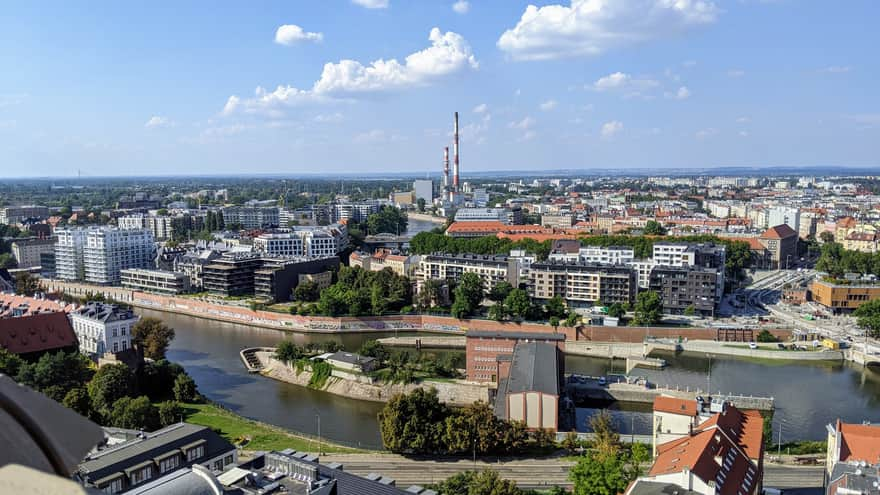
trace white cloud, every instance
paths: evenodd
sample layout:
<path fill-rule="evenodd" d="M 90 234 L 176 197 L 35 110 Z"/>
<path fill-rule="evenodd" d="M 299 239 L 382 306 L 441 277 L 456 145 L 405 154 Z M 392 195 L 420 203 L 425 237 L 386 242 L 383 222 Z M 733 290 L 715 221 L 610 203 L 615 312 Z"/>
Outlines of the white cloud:
<path fill-rule="evenodd" d="M 321 76 L 310 89 L 300 89 L 290 86 L 279 85 L 275 90 L 270 92 L 260 87 L 256 89 L 254 98 L 243 99 L 235 95 L 229 97 L 222 113 L 227 115 L 240 111 L 252 113 L 278 114 L 283 108 L 311 102 L 322 102 L 360 94 L 373 93 L 428 85 L 442 78 L 462 71 L 478 69 L 479 65 L 466 40 L 457 33 L 451 32 L 442 33 L 438 28 L 433 28 L 428 36 L 432 46 L 406 56 L 402 64 L 396 59 L 378 59 L 365 66 L 356 60 L 342 60 L 336 63 L 325 63 Z"/>
<path fill-rule="evenodd" d="M 468 13 L 470 6 L 469 2 L 466 0 L 459 0 L 454 3 L 452 7 L 453 11 L 459 14 L 464 14 Z"/>
<path fill-rule="evenodd" d="M 344 121 L 344 116 L 341 112 L 336 112 L 331 114 L 320 114 L 315 116 L 313 120 L 318 123 L 336 123 Z"/>
<path fill-rule="evenodd" d="M 539 105 L 539 108 L 543 111 L 549 111 L 555 109 L 558 104 L 555 100 L 551 99 L 550 100 L 543 102 Z"/>
<path fill-rule="evenodd" d="M 514 129 L 518 129 L 525 130 L 531 128 L 535 124 L 535 120 L 528 116 L 519 121 L 514 121 L 509 123 L 507 127 Z"/>
<path fill-rule="evenodd" d="M 820 72 L 833 74 L 846 73 L 850 72 L 853 69 L 849 66 L 830 66 L 821 69 Z"/>
<path fill-rule="evenodd" d="M 536 137 L 537 133 L 532 130 L 528 130 L 520 137 L 520 141 L 527 141 L 531 140 Z"/>
<path fill-rule="evenodd" d="M 352 0 L 352 4 L 353 3 L 362 7 L 370 9 L 384 9 L 390 7 L 390 0 Z"/>
<path fill-rule="evenodd" d="M 741 116 L 736 119 L 736 122 L 740 124 L 745 124 L 750 122 L 750 118 L 745 116 Z"/>
<path fill-rule="evenodd" d="M 616 72 L 600 78 L 587 88 L 601 92 L 622 92 L 627 97 L 634 97 L 645 96 L 644 93 L 658 86 L 659 82 L 655 80 L 646 78 L 635 78 L 628 74 L 620 72 Z"/>
<path fill-rule="evenodd" d="M 609 139 L 623 131 L 624 127 L 623 123 L 619 121 L 610 121 L 603 124 L 600 131 L 601 136 L 605 139 Z"/>
<path fill-rule="evenodd" d="M 29 95 L 25 93 L 20 93 L 18 94 L 0 94 L 0 108 L 10 106 L 21 104 Z"/>
<path fill-rule="evenodd" d="M 160 116 L 152 116 L 144 125 L 144 127 L 149 128 L 154 128 L 173 127 L 175 122 L 170 121 L 168 118 Z"/>
<path fill-rule="evenodd" d="M 487 112 L 488 108 L 488 104 L 482 103 L 473 108 L 473 112 L 476 113 L 481 114 Z"/>
<path fill-rule="evenodd" d="M 699 130 L 695 134 L 696 139 L 704 139 L 715 135 L 719 132 L 714 128 L 707 128 Z"/>
<path fill-rule="evenodd" d="M 743 77 L 745 75 L 745 71 L 744 70 L 736 69 L 732 69 L 727 71 L 727 73 L 728 77 L 735 78 Z"/>
<path fill-rule="evenodd" d="M 290 46 L 302 41 L 321 42 L 323 39 L 323 34 L 319 32 L 305 32 L 300 26 L 293 24 L 286 24 L 277 28 L 275 35 L 275 43 L 283 45 Z"/>
<path fill-rule="evenodd" d="M 741 137 L 748 137 L 749 135 L 750 134 L 746 131 L 739 131 L 738 134 Z"/>
<path fill-rule="evenodd" d="M 680 86 L 677 91 L 673 92 L 669 92 L 665 93 L 665 97 L 672 99 L 683 100 L 689 98 L 691 94 L 690 90 L 685 86 Z"/>
<path fill-rule="evenodd" d="M 497 46 L 516 60 L 539 60 L 598 55 L 612 49 L 679 34 L 698 26 L 714 23 L 721 11 L 712 0 L 571 0 L 569 5 L 553 4 L 540 7 L 529 5 L 514 28 L 504 31 L 497 42 Z"/>

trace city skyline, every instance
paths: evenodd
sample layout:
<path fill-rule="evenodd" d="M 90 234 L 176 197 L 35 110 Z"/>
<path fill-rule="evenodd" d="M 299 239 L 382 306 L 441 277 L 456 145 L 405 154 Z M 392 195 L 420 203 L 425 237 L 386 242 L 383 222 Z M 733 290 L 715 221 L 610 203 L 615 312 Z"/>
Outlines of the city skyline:
<path fill-rule="evenodd" d="M 532 8 L 526 2 L 343 0 L 332 2 L 271 3 L 260 9 L 210 4 L 94 5 L 90 12 L 60 3 L 11 5 L 2 27 L 11 41 L 0 48 L 0 60 L 13 69 L 0 80 L 0 152 L 6 177 L 160 175 L 270 174 L 440 172 L 444 146 L 451 146 L 452 112 L 461 114 L 461 175 L 492 170 L 536 172 L 565 169 L 692 169 L 722 167 L 875 166 L 880 110 L 869 94 L 879 68 L 869 49 L 878 41 L 867 20 L 877 18 L 878 7 L 867 0 L 828 7 L 791 0 L 690 1 L 638 0 L 547 2 Z"/>

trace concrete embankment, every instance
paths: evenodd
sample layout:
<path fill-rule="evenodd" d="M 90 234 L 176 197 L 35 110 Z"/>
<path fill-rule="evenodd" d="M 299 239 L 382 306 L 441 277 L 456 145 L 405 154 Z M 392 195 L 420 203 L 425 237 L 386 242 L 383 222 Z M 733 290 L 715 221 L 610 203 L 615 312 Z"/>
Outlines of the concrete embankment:
<path fill-rule="evenodd" d="M 683 352 L 706 354 L 773 360 L 798 361 L 843 361 L 845 352 L 838 350 L 804 351 L 793 351 L 775 350 L 771 347 L 777 344 L 772 344 L 755 349 L 751 349 L 745 344 L 705 341 L 689 341 L 678 344 Z M 651 349 L 659 349 L 669 350 L 669 346 L 655 346 Z"/>
<path fill-rule="evenodd" d="M 436 381 L 428 380 L 415 384 L 397 384 L 373 383 L 369 377 L 334 369 L 322 391 L 354 399 L 378 402 L 388 402 L 395 394 L 408 393 L 418 388 L 433 388 L 437 390 L 440 401 L 453 406 L 465 406 L 477 401 L 489 402 L 489 390 L 486 385 L 460 381 Z M 300 386 L 308 386 L 312 374 L 307 369 L 297 373 L 294 367 L 274 359 L 270 352 L 256 352 L 255 356 L 263 366 L 261 373 L 268 377 Z"/>
<path fill-rule="evenodd" d="M 566 385 L 567 391 L 577 401 L 589 400 L 627 402 L 652 404 L 655 398 L 662 395 L 694 400 L 698 395 L 703 396 L 709 395 L 704 391 L 696 389 L 649 388 L 643 385 L 621 382 L 610 383 L 604 386 L 593 381 L 586 383 L 570 383 Z M 719 396 L 733 403 L 736 407 L 746 409 L 770 410 L 774 409 L 774 398 L 743 396 L 732 394 L 720 394 Z"/>
<path fill-rule="evenodd" d="M 385 346 L 394 347 L 421 348 L 442 349 L 466 349 L 466 338 L 463 336 L 422 336 L 414 337 L 409 336 L 405 337 L 391 337 L 376 339 Z"/>
<path fill-rule="evenodd" d="M 428 214 L 414 213 L 407 213 L 408 218 L 414 220 L 423 221 L 427 221 L 439 224 L 445 224 L 447 220 L 445 217 L 439 217 Z"/>

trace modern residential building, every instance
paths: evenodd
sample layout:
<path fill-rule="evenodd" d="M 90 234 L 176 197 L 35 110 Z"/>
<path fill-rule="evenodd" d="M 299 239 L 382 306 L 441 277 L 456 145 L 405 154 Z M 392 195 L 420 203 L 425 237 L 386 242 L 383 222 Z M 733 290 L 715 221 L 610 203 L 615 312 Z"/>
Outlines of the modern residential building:
<path fill-rule="evenodd" d="M 123 309 L 115 305 L 98 302 L 90 302 L 82 307 L 69 313 L 69 319 L 79 342 L 79 351 L 93 358 L 99 358 L 108 353 L 114 354 L 125 351 L 131 348 L 131 328 L 139 321 L 139 317 L 130 309 Z"/>
<path fill-rule="evenodd" d="M 515 286 L 518 282 L 517 263 L 506 256 L 435 253 L 421 256 L 417 276 L 417 287 L 419 291 L 426 280 L 433 279 L 437 280 L 456 281 L 465 273 L 476 273 L 482 281 L 484 291 L 489 292 L 500 282 L 505 281 Z"/>
<path fill-rule="evenodd" d="M 135 268 L 125 269 L 120 271 L 121 281 L 122 286 L 133 290 L 168 295 L 175 295 L 183 293 L 190 292 L 191 288 L 189 276 L 185 273 L 162 270 Z"/>
<path fill-rule="evenodd" d="M 26 239 L 17 239 L 10 244 L 11 252 L 17 263 L 19 268 L 31 268 L 41 266 L 41 256 L 45 253 L 54 253 L 55 245 L 55 239 L 49 238 L 44 239 L 36 238 L 30 238 Z"/>
<path fill-rule="evenodd" d="M 796 230 L 785 224 L 782 224 L 771 227 L 760 236 L 759 240 L 770 253 L 770 258 L 771 268 L 780 269 L 787 269 L 791 267 L 793 262 L 797 262 L 798 246 L 798 234 Z"/>
<path fill-rule="evenodd" d="M 57 277 L 56 270 L 55 255 L 54 246 L 53 251 L 49 252 L 40 253 L 40 276 L 46 278 L 52 279 Z"/>
<path fill-rule="evenodd" d="M 457 222 L 500 222 L 503 224 L 511 224 L 509 212 L 506 208 L 466 208 L 460 208 L 456 211 L 454 219 Z"/>
<path fill-rule="evenodd" d="M 541 225 L 545 227 L 563 229 L 571 228 L 575 224 L 576 220 L 575 216 L 572 214 L 559 213 L 561 214 L 547 214 L 541 215 Z"/>
<path fill-rule="evenodd" d="M 260 234 L 253 239 L 254 250 L 273 256 L 321 257 L 334 256 L 347 248 L 347 230 L 344 225 L 336 224 L 325 227 L 296 227 L 291 230 L 282 230 Z"/>
<path fill-rule="evenodd" d="M 10 225 L 20 223 L 25 220 L 36 218 L 47 218 L 50 214 L 49 208 L 44 206 L 29 205 L 23 206 L 12 206 L 0 208 L 0 224 L 6 224 Z"/>
<path fill-rule="evenodd" d="M 202 285 L 203 289 L 213 294 L 226 297 L 248 295 L 254 294 L 254 274 L 262 265 L 261 253 L 227 253 L 202 267 Z"/>
<path fill-rule="evenodd" d="M 150 231 L 156 240 L 163 240 L 170 239 L 173 235 L 173 226 L 172 217 L 168 216 L 158 216 L 139 214 L 119 217 L 117 220 L 118 227 L 122 229 L 145 229 Z"/>
<path fill-rule="evenodd" d="M 55 246 L 56 268 L 57 277 L 64 280 L 83 280 L 90 283 L 105 285 L 120 283 L 120 270 L 128 268 L 149 268 L 153 266 L 154 244 L 152 234 L 145 229 L 129 230 L 112 227 L 89 227 L 87 228 L 65 228 L 56 230 L 57 241 Z"/>
<path fill-rule="evenodd" d="M 253 293 L 257 298 L 271 302 L 283 302 L 291 300 L 293 291 L 299 284 L 307 280 L 315 282 L 320 289 L 328 287 L 332 282 L 333 273 L 339 270 L 339 259 L 336 255 L 319 258 L 263 258 L 259 267 L 254 270 L 253 277 Z"/>
<path fill-rule="evenodd" d="M 695 315 L 710 317 L 714 315 L 715 307 L 720 300 L 717 293 L 718 272 L 714 269 L 689 266 L 656 266 L 651 270 L 649 288 L 659 294 L 663 304 L 663 312 L 671 314 L 684 314 L 690 312 L 689 308 L 693 309 Z"/>
<path fill-rule="evenodd" d="M 178 423 L 151 433 L 139 433 L 127 441 L 107 446 L 88 455 L 78 467 L 73 479 L 84 486 L 112 494 L 132 491 L 156 479 L 177 471 L 199 465 L 213 473 L 219 473 L 234 466 L 238 460 L 236 448 L 208 427 L 186 423 Z"/>
<path fill-rule="evenodd" d="M 716 271 L 714 300 L 720 300 L 723 295 L 725 282 L 726 246 L 710 243 L 682 243 L 664 242 L 654 244 L 652 260 L 655 266 L 683 267 L 698 267 L 704 269 Z"/>
<path fill-rule="evenodd" d="M 834 424 L 827 425 L 827 450 L 825 464 L 825 495 L 880 495 L 880 425 L 873 424 L 852 424 L 844 423 L 838 419 Z"/>
<path fill-rule="evenodd" d="M 560 263 L 547 261 L 532 263 L 529 269 L 529 277 L 528 288 L 530 296 L 538 300 L 547 300 L 556 296 L 562 297 L 569 306 L 589 306 L 595 304 L 633 303 L 637 290 L 637 281 L 635 272 L 629 266 L 592 263 Z"/>
<path fill-rule="evenodd" d="M 377 201 L 367 201 L 358 203 L 339 203 L 332 205 L 331 214 L 331 222 L 344 222 L 350 220 L 357 222 L 362 222 L 366 221 L 369 215 L 379 211 L 381 203 Z"/>
<path fill-rule="evenodd" d="M 797 207 L 779 206 L 774 206 L 768 210 L 768 225 L 773 226 L 781 225 L 785 224 L 797 233 L 800 229 L 800 212 Z"/>
<path fill-rule="evenodd" d="M 589 263 L 618 264 L 626 264 L 635 260 L 634 252 L 633 248 L 618 246 L 600 247 L 590 246 L 581 248 L 578 250 L 578 261 Z"/>
<path fill-rule="evenodd" d="M 238 225 L 245 229 L 256 229 L 263 228 L 278 227 L 280 222 L 279 213 L 279 208 L 275 207 L 255 207 L 237 206 L 235 207 L 228 207 L 221 210 L 224 222 L 226 226 Z"/>

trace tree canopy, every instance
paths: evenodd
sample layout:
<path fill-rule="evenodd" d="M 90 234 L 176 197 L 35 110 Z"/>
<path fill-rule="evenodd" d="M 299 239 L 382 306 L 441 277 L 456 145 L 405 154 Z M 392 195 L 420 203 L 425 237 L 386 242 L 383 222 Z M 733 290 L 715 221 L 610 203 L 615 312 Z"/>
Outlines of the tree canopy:
<path fill-rule="evenodd" d="M 318 303 L 318 308 L 321 313 L 327 316 L 352 315 L 350 316 L 380 315 L 389 311 L 398 311 L 412 302 L 412 298 L 408 278 L 395 274 L 389 267 L 379 271 L 365 270 L 359 267 L 341 267 L 338 276 L 337 282 L 322 291 Z"/>
<path fill-rule="evenodd" d="M 144 317 L 133 326 L 131 331 L 133 344 L 138 350 L 140 355 L 152 359 L 163 359 L 168 348 L 175 335 L 174 329 L 167 326 L 162 320 L 152 317 Z"/>
<path fill-rule="evenodd" d="M 634 317 L 632 321 L 632 325 L 652 325 L 658 323 L 662 317 L 662 300 L 656 291 L 647 290 L 638 294 L 634 308 Z"/>

